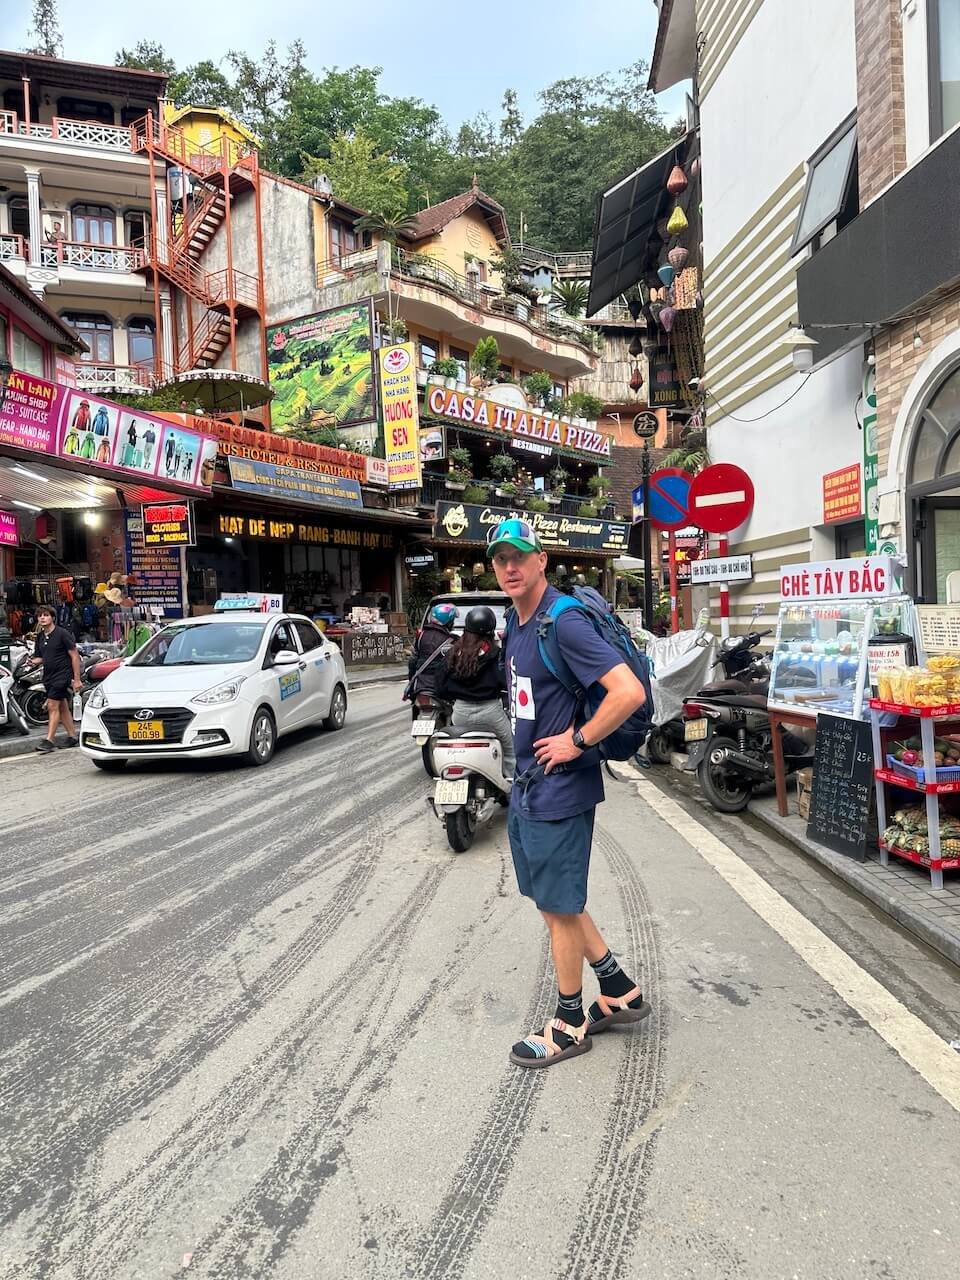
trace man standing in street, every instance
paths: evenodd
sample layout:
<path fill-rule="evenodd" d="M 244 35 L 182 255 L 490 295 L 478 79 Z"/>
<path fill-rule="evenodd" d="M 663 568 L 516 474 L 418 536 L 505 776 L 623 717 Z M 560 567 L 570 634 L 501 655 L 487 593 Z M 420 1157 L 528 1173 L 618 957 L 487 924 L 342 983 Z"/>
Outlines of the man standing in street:
<path fill-rule="evenodd" d="M 77 729 L 72 714 L 68 696 L 71 688 L 78 692 L 81 687 L 79 655 L 74 637 L 67 629 L 56 625 L 54 612 L 50 606 L 42 605 L 36 609 L 37 631 L 35 654 L 32 665 L 43 664 L 43 684 L 47 696 L 48 724 L 47 736 L 36 747 L 37 752 L 49 753 L 58 746 L 73 747 L 78 745 Z M 58 724 L 62 724 L 67 734 L 66 743 L 56 744 L 54 740 Z"/>
<path fill-rule="evenodd" d="M 513 1045 L 509 1059 L 520 1067 L 546 1067 L 591 1049 L 589 1036 L 618 1023 L 638 1022 L 651 1011 L 638 986 L 623 972 L 585 908 L 595 809 L 604 797 L 599 754 L 590 750 L 625 722 L 645 701 L 644 688 L 621 656 L 601 638 L 581 609 L 565 609 L 552 624 L 564 660 L 585 690 L 598 682 L 607 691 L 595 714 L 580 725 L 574 724 L 578 700 L 543 663 L 538 644 L 538 619 L 561 594 L 546 582 L 547 558 L 529 522 L 511 518 L 491 531 L 488 549 L 500 588 L 510 596 L 516 613 L 505 636 L 505 662 L 518 772 L 511 796 L 508 832 L 520 893 L 534 900 L 549 928 L 559 991 L 556 1017 L 540 1031 Z M 585 956 L 599 980 L 600 995 L 585 1013 L 582 1002 L 582 972 Z"/>

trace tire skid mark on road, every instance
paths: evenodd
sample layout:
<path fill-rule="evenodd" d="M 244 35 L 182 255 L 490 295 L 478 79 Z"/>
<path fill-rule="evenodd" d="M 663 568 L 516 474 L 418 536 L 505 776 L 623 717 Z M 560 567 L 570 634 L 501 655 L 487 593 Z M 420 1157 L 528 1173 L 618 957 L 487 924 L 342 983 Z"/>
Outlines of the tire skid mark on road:
<path fill-rule="evenodd" d="M 495 887 L 479 907 L 474 921 L 466 926 L 442 973 L 433 978 L 416 1002 L 394 1018 L 394 1031 L 382 1025 L 383 1019 L 373 1008 L 365 1010 L 356 1031 L 371 1025 L 370 1035 L 360 1049 L 358 1063 L 335 1095 L 326 1097 L 284 1145 L 254 1187 L 232 1208 L 227 1219 L 194 1250 L 194 1257 L 210 1276 L 260 1275 L 280 1261 L 307 1221 L 323 1191 L 324 1180 L 317 1171 L 334 1167 L 355 1123 L 367 1112 L 369 1095 L 390 1087 L 392 1071 L 404 1045 L 420 1032 L 420 1024 L 434 1003 L 451 989 L 489 947 L 496 932 L 507 924 L 512 912 L 494 929 L 488 927 L 501 899 L 507 871 L 502 859 Z M 538 997 L 546 1009 L 551 985 L 548 972 L 545 991 L 542 986 Z M 452 864 L 448 863 L 441 870 L 445 876 Z M 550 970 L 546 958 L 542 958 L 543 969 Z M 392 987 L 400 980 L 398 969 Z M 335 1126 L 336 1135 L 325 1132 Z"/>
<path fill-rule="evenodd" d="M 396 960 L 429 908 L 450 865 L 427 870 L 383 929 L 379 942 L 365 953 L 361 963 L 351 965 L 331 981 L 328 992 L 317 998 L 259 1054 L 257 1058 L 204 1106 L 202 1113 L 194 1113 L 146 1157 L 139 1166 L 101 1197 L 101 1212 L 112 1210 L 108 1219 L 98 1225 L 99 1256 L 107 1274 L 122 1274 L 118 1268 L 138 1246 L 140 1221 L 155 1221 L 164 1205 L 205 1162 L 226 1147 L 233 1133 L 245 1134 L 250 1116 L 263 1113 L 272 1103 L 282 1101 L 288 1076 L 297 1069 L 297 1059 L 325 1022 L 344 1008 L 349 1012 L 356 1009 L 358 993 L 382 985 L 387 1004 L 400 975 Z M 361 1059 L 346 1084 L 328 1090 L 296 1137 L 284 1142 L 270 1169 L 277 1168 L 284 1187 L 300 1170 L 288 1166 L 308 1136 L 312 1145 L 330 1138 L 324 1131 L 337 1123 L 337 1112 L 354 1077 L 364 1074 L 366 1061 L 374 1057 L 382 1034 L 380 1026 L 382 999 L 378 998 L 365 1007 L 361 1028 L 373 1020 L 370 1036 L 353 1052 Z M 242 1235 L 267 1207 L 262 1200 L 249 1205 L 244 1197 L 241 1211 L 232 1210 L 216 1231 L 194 1249 L 194 1264 L 214 1276 L 203 1255 L 222 1237 L 237 1229 Z M 386 982 L 378 978 L 378 965 L 388 965 Z"/>
<path fill-rule="evenodd" d="M 46 950 L 35 940 L 28 949 L 19 944 L 8 959 L 0 956 L 0 964 L 5 965 L 5 989 L 0 998 L 0 1007 L 52 981 L 65 964 L 70 969 L 156 922 L 161 909 L 166 915 L 199 906 L 203 896 L 222 896 L 227 887 L 240 889 L 252 874 L 255 878 L 263 865 L 264 852 L 274 851 L 281 858 L 290 853 L 282 828 L 290 813 L 289 802 L 264 815 L 262 823 L 246 823 L 241 819 L 227 828 L 201 828 L 178 845 L 197 848 L 186 863 L 177 863 L 162 872 L 162 884 L 176 893 L 172 899 L 156 894 L 152 901 L 141 902 L 140 881 L 127 877 L 117 899 L 99 893 L 95 884 L 87 890 L 88 897 L 96 903 L 96 913 L 76 914 L 70 925 L 59 919 L 46 930 L 53 935 Z M 337 836 L 339 827 L 363 823 L 350 808 L 325 814 L 321 806 L 306 811 L 302 831 L 323 841 Z M 381 771 L 387 789 L 397 790 L 388 769 Z M 92 915 L 101 925 L 89 938 L 91 929 Z M 34 976 L 22 977 L 25 966 Z M 264 839 L 256 850 L 262 826 Z M 19 976 L 23 990 L 13 986 Z M 192 875 L 185 874 L 185 864 L 192 868 Z M 127 918 L 118 926 L 117 915 Z M 312 799 L 312 794 L 305 795 L 304 804 Z M 131 907 L 138 913 L 129 919 Z"/>
<path fill-rule="evenodd" d="M 469 1150 L 452 1179 L 429 1226 L 417 1240 L 403 1270 L 397 1269 L 398 1275 L 455 1280 L 460 1277 L 502 1195 L 518 1149 L 526 1133 L 545 1080 L 544 1072 L 509 1067 L 498 1086 Z M 544 933 L 533 992 L 523 1026 L 542 1026 L 550 1016 L 556 995 L 548 934 Z"/>
<path fill-rule="evenodd" d="M 55 1169 L 63 1170 L 67 1153 L 86 1150 L 196 1067 L 198 1054 L 212 1051 L 247 1018 L 253 1007 L 246 992 L 213 1014 L 172 1057 L 162 1059 L 143 1077 L 136 1078 L 79 1120 L 73 1120 L 73 1099 L 83 1095 L 83 1084 L 74 1078 L 61 1088 L 68 1121 L 39 1143 L 32 1165 L 22 1148 L 12 1170 L 16 1180 L 31 1179 L 14 1201 L 0 1165 L 0 1204 L 10 1204 L 0 1216 L 4 1221 L 41 1197 Z M 302 970 L 344 922 L 346 914 L 369 881 L 384 843 L 376 818 L 354 818 L 329 854 L 339 862 L 353 853 L 351 870 L 334 890 L 338 902 L 323 913 L 261 976 L 248 984 L 248 991 L 261 991 L 265 1002 Z M 230 946 L 252 917 L 276 897 L 297 887 L 303 876 L 293 874 L 293 867 L 281 864 L 279 872 L 257 895 L 238 895 L 225 912 L 206 928 L 202 940 L 192 937 L 188 946 L 175 940 L 169 952 L 175 968 L 161 985 L 154 956 L 140 964 L 145 973 L 140 993 L 144 1010 L 156 1005 L 159 996 L 169 993 L 173 998 L 189 976 L 210 956 Z M 88 1021 L 87 1026 L 111 1051 L 123 1053 L 117 1039 L 131 1024 L 127 994 L 111 1025 L 105 1025 L 102 1015 Z M 408 802 L 403 784 L 395 788 L 391 807 L 401 807 Z M 27 1087 L 26 1077 L 8 1082 L 8 1092 Z M 369 835 L 357 845 L 355 827 L 367 826 Z M 291 846 L 275 861 L 289 864 Z M 224 923 L 231 925 L 231 936 L 225 936 L 221 927 Z M 101 1063 L 83 1063 L 98 1073 Z"/>
<path fill-rule="evenodd" d="M 657 1133 L 636 1141 L 637 1131 L 661 1099 L 665 1025 L 661 1001 L 659 948 L 642 879 L 630 855 L 609 833 L 598 827 L 594 845 L 605 855 L 618 888 L 628 937 L 628 951 L 653 1012 L 640 1028 L 623 1033 L 614 1030 L 607 1035 L 622 1035 L 621 1061 L 591 1178 L 580 1204 L 575 1223 L 557 1273 L 564 1280 L 594 1280 L 601 1260 L 605 1280 L 620 1280 L 630 1274 L 630 1247 L 638 1240 L 644 1194 Z"/>

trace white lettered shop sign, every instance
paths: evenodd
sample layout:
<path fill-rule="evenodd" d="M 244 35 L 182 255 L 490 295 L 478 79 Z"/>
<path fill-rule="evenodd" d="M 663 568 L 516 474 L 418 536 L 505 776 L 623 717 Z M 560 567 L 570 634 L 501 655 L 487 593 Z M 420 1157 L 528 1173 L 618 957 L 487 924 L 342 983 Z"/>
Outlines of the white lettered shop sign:
<path fill-rule="evenodd" d="M 880 556 L 784 566 L 780 569 L 780 586 L 781 598 L 786 601 L 797 602 L 833 599 L 870 601 L 901 595 L 901 566 L 894 558 Z"/>

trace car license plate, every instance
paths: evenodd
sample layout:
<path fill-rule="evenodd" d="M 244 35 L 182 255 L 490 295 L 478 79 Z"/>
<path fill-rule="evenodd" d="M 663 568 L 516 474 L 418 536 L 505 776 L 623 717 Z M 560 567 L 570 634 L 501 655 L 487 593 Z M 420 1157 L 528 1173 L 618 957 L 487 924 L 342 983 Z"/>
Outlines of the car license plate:
<path fill-rule="evenodd" d="M 411 734 L 415 739 L 427 738 L 431 737 L 435 731 L 435 718 L 421 717 L 413 721 L 411 729 Z"/>
<path fill-rule="evenodd" d="M 451 780 L 438 780 L 436 784 L 435 797 L 435 803 L 442 805 L 457 805 L 466 803 L 469 793 L 469 779 L 455 781 Z"/>
<path fill-rule="evenodd" d="M 164 726 L 162 721 L 158 720 L 142 721 L 127 721 L 128 739 L 132 741 L 162 741 L 164 737 Z"/>
<path fill-rule="evenodd" d="M 696 742 L 706 739 L 708 731 L 708 720 L 705 718 L 698 718 L 685 721 L 684 728 L 684 738 L 686 742 Z"/>

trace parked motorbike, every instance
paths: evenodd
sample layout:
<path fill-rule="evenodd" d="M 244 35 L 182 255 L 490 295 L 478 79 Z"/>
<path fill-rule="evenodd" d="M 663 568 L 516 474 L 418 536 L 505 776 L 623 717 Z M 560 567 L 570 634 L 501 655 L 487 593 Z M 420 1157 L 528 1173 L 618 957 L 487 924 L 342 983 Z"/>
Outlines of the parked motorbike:
<path fill-rule="evenodd" d="M 766 633 L 752 633 L 729 645 L 741 655 L 736 659 L 737 677 L 715 682 L 684 701 L 684 738 L 688 753 L 687 771 L 696 772 L 702 790 L 709 803 L 720 812 L 735 813 L 743 810 L 758 787 L 775 781 L 772 728 L 767 707 L 767 681 L 754 678 L 765 673 L 765 663 L 750 653 Z M 786 771 L 792 773 L 813 763 L 812 750 L 802 739 L 779 726 Z"/>
<path fill-rule="evenodd" d="M 0 666 L 0 729 L 9 727 L 21 735 L 29 734 L 29 728 L 23 713 L 12 693 L 15 682 L 13 674 L 8 668 Z"/>
<path fill-rule="evenodd" d="M 496 735 L 479 730 L 464 732 L 451 728 L 434 733 L 430 743 L 436 780 L 434 794 L 429 800 L 436 816 L 444 826 L 449 844 L 455 852 L 465 852 L 471 847 L 477 829 L 491 818 L 498 807 L 508 805 L 512 781 L 504 776 L 502 747 Z"/>
<path fill-rule="evenodd" d="M 452 719 L 452 704 L 440 699 L 431 691 L 424 690 L 415 694 L 412 700 L 412 716 L 411 735 L 420 746 L 424 768 L 430 779 L 435 776 L 432 755 L 432 739 L 436 732 L 446 729 Z"/>
<path fill-rule="evenodd" d="M 45 726 L 48 721 L 46 693 L 43 684 L 43 665 L 32 666 L 33 656 L 27 653 L 16 665 L 12 673 L 13 681 L 11 692 L 28 723 L 37 726 Z M 81 652 L 80 662 L 81 672 L 81 698 L 84 704 L 94 689 L 123 660 L 113 657 L 103 657 L 104 650 L 100 648 L 94 651 Z"/>

